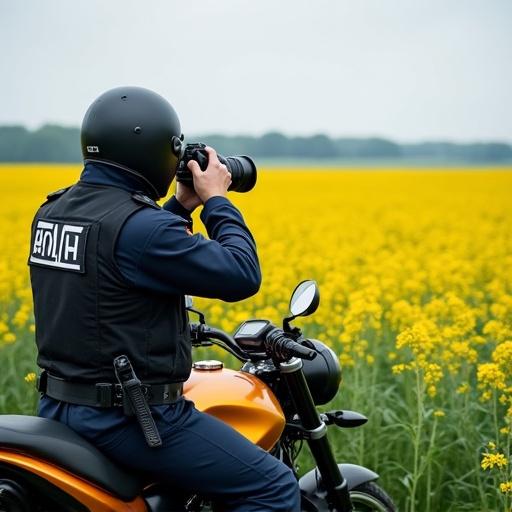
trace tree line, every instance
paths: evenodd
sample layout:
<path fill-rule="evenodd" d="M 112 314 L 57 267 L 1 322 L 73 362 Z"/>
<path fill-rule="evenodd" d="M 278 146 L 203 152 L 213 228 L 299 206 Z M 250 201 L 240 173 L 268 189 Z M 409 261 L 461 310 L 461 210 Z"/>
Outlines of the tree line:
<path fill-rule="evenodd" d="M 322 134 L 307 136 L 289 136 L 276 132 L 271 132 L 260 136 L 231 136 L 215 134 L 188 138 L 190 142 L 204 142 L 216 148 L 218 152 L 226 155 L 247 154 L 256 158 L 359 159 L 370 158 L 393 159 L 423 159 L 444 161 L 491 162 L 507 162 L 512 160 L 512 145 L 501 142 L 471 143 L 427 142 L 412 144 L 400 144 L 384 138 L 331 138 Z M 45 125 L 35 130 L 29 130 L 22 126 L 0 126 L 0 161 L 7 162 L 78 162 L 82 160 L 80 145 L 80 130 L 75 127 L 65 127 L 57 125 Z"/>

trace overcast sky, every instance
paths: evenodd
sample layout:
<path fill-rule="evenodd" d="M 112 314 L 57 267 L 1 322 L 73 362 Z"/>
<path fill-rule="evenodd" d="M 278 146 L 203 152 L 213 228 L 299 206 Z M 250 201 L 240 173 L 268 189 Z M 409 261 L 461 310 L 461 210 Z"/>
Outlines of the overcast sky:
<path fill-rule="evenodd" d="M 326 133 L 332 136 L 385 136 L 401 141 L 446 139 L 458 141 L 497 140 L 512 142 L 512 0 L 219 0 L 212 1 L 52 0 L 0 0 L 0 124 L 24 124 L 34 128 L 48 121 L 78 126 L 90 102 L 103 91 L 119 85 L 138 85 L 150 88 L 165 96 L 177 110 L 185 134 L 213 132 L 259 134 L 275 129 L 290 134 Z"/>

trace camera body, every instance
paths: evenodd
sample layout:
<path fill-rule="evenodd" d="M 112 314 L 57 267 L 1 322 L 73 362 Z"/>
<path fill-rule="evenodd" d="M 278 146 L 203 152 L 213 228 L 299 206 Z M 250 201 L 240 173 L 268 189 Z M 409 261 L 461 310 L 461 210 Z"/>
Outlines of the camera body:
<path fill-rule="evenodd" d="M 240 192 L 248 192 L 255 186 L 257 178 L 257 170 L 255 165 L 251 158 L 247 156 L 237 156 L 225 157 L 219 154 L 217 154 L 219 161 L 226 166 L 231 175 L 232 182 L 228 190 Z M 205 149 L 206 145 L 202 143 L 190 143 L 182 145 L 176 175 L 177 181 L 192 188 L 193 186 L 193 176 L 191 172 L 188 168 L 188 163 L 192 160 L 197 162 L 202 171 L 205 171 L 208 165 L 208 154 Z"/>
<path fill-rule="evenodd" d="M 188 163 L 193 160 L 198 163 L 202 171 L 206 170 L 208 163 L 208 154 L 205 150 L 206 145 L 202 143 L 191 143 L 183 145 L 177 169 L 176 176 L 177 181 L 189 186 L 193 187 L 193 178 L 192 174 L 188 168 Z"/>

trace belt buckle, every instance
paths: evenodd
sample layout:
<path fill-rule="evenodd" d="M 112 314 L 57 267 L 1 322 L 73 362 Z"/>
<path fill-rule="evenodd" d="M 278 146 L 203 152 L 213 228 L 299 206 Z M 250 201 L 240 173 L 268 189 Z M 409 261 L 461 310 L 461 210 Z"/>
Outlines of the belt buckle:
<path fill-rule="evenodd" d="M 47 371 L 43 369 L 39 375 L 38 376 L 36 382 L 36 390 L 39 392 L 44 394 L 46 392 L 47 386 L 48 375 Z"/>
<path fill-rule="evenodd" d="M 104 383 L 96 383 L 97 397 L 97 401 L 100 407 L 118 407 L 123 406 L 123 393 L 122 388 L 120 384 Z"/>

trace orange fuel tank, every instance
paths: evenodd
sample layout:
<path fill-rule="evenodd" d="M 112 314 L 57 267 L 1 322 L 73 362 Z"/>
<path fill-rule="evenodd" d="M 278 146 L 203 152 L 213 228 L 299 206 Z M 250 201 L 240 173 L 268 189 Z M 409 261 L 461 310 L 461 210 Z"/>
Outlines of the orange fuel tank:
<path fill-rule="evenodd" d="M 184 395 L 195 403 L 196 408 L 220 419 L 230 425 L 251 441 L 267 451 L 273 447 L 282 434 L 285 424 L 285 416 L 277 399 L 269 387 L 255 376 L 244 372 L 222 368 L 220 363 L 216 362 L 205 361 L 195 363 L 190 377 L 184 386 Z"/>

